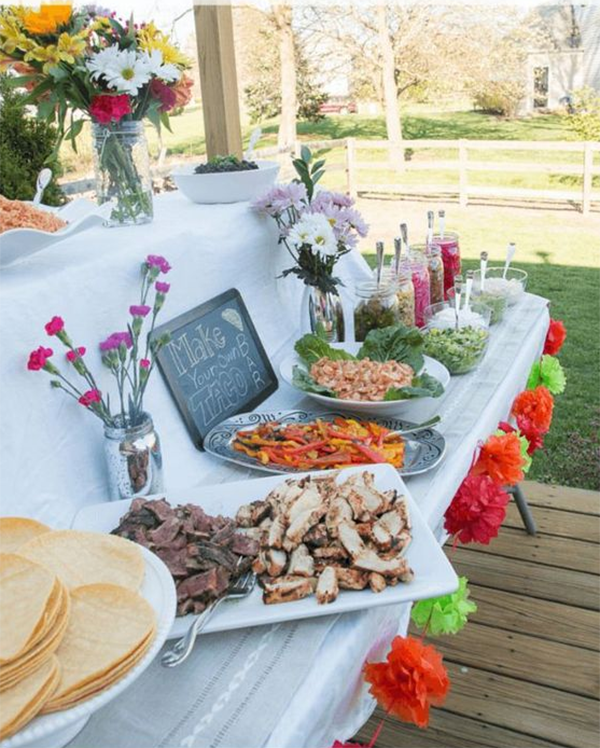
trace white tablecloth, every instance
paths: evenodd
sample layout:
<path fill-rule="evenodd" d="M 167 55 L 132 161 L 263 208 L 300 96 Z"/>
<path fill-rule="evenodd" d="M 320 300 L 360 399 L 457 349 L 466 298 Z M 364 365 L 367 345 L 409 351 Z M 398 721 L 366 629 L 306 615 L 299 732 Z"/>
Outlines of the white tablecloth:
<path fill-rule="evenodd" d="M 55 314 L 62 316 L 75 343 L 87 347 L 89 361 L 100 374 L 100 388 L 109 384 L 97 352 L 97 343 L 111 332 L 123 329 L 129 305 L 136 302 L 139 264 L 148 253 L 165 255 L 174 267 L 167 279 L 172 285 L 163 316 L 163 322 L 234 286 L 240 290 L 275 367 L 296 339 L 302 286 L 294 279 L 274 280 L 288 260 L 277 245 L 273 223 L 254 215 L 247 205 L 193 206 L 175 192 L 155 200 L 156 220 L 147 226 L 108 230 L 99 228 L 73 238 L 2 271 L 0 302 L 0 413 L 0 514 L 23 514 L 57 526 L 68 526 L 79 507 L 106 499 L 101 424 L 61 393 L 49 389 L 47 374 L 26 371 L 27 352 L 41 344 L 52 346 L 58 354 L 60 347 L 46 337 L 42 326 Z M 453 379 L 442 401 L 435 404 L 444 419 L 440 429 L 448 441 L 448 456 L 436 471 L 409 480 L 409 487 L 431 527 L 435 528 L 467 470 L 478 441 L 485 438 L 506 415 L 513 397 L 524 385 L 531 364 L 540 352 L 549 319 L 545 300 L 529 295 L 493 334 L 487 356 L 476 373 Z M 408 607 L 391 607 L 342 616 L 330 631 L 302 686 L 290 698 L 289 705 L 267 743 L 271 748 L 322 748 L 354 734 L 374 707 L 361 680 L 360 670 L 366 656 L 382 656 L 394 634 L 407 628 Z M 148 390 L 147 402 L 162 440 L 167 488 L 176 491 L 259 474 L 219 462 L 195 450 L 161 377 L 156 375 Z M 260 408 L 265 410 L 311 405 L 282 382 L 278 391 Z M 343 259 L 339 274 L 347 282 L 346 297 L 355 279 L 369 277 L 365 262 L 354 252 Z M 425 418 L 432 410 L 422 409 Z"/>

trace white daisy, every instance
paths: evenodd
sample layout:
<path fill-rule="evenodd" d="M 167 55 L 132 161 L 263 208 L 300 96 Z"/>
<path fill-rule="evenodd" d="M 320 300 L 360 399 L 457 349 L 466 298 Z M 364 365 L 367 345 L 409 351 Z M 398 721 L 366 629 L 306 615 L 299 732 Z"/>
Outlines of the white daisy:
<path fill-rule="evenodd" d="M 96 79 L 105 74 L 108 68 L 114 64 L 119 54 L 119 48 L 115 45 L 113 45 L 93 54 L 86 63 L 86 67 L 91 73 L 92 79 Z"/>
<path fill-rule="evenodd" d="M 312 251 L 323 256 L 334 256 L 337 252 L 337 243 L 333 229 L 326 216 L 322 214 L 313 214 L 305 213 L 299 220 L 290 230 L 287 240 L 299 249 L 303 245 L 309 245 Z"/>
<path fill-rule="evenodd" d="M 109 86 L 119 91 L 127 93 L 133 96 L 137 95 L 138 90 L 144 86 L 150 80 L 151 74 L 149 69 L 147 60 L 143 57 L 138 57 L 135 51 L 131 50 L 122 50 L 107 67 L 103 74 Z"/>
<path fill-rule="evenodd" d="M 161 51 L 157 49 L 150 51 L 150 53 L 144 52 L 143 54 L 149 70 L 151 74 L 166 82 L 177 81 L 181 76 L 181 71 L 173 64 L 163 62 L 163 56 Z"/>

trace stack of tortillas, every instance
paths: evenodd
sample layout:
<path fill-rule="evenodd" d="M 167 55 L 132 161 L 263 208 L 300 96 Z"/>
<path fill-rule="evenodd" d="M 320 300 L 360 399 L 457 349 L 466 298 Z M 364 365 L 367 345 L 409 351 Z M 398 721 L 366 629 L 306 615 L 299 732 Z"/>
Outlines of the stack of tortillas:
<path fill-rule="evenodd" d="M 137 592 L 143 580 L 145 566 L 141 551 L 133 542 L 114 536 L 66 530 L 54 531 L 38 522 L 21 518 L 0 518 L 0 736 L 0 740 L 14 734 L 38 714 L 70 708 L 108 688 L 125 675 L 145 654 L 155 635 L 155 616 L 152 606 Z"/>

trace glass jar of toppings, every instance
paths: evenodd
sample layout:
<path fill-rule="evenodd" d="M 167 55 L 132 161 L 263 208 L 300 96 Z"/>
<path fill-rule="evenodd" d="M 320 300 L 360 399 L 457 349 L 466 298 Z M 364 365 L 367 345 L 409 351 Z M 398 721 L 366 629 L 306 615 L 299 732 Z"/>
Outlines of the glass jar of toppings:
<path fill-rule="evenodd" d="M 401 269 L 396 279 L 396 295 L 398 300 L 400 320 L 406 327 L 415 327 L 415 293 L 410 271 L 406 269 Z"/>
<path fill-rule="evenodd" d="M 389 278 L 384 280 L 379 284 L 374 280 L 357 283 L 355 287 L 355 292 L 357 299 L 354 311 L 355 340 L 362 342 L 371 330 L 395 325 L 400 322 L 400 308 L 397 293 L 396 282 Z"/>
<path fill-rule="evenodd" d="M 428 267 L 430 283 L 430 296 L 431 304 L 442 302 L 444 299 L 444 267 L 440 247 L 432 243 L 428 248 L 427 254 L 428 262 Z"/>
<path fill-rule="evenodd" d="M 415 323 L 417 327 L 423 327 L 425 324 L 425 310 L 431 304 L 430 291 L 430 281 L 428 265 L 428 259 L 426 253 L 427 249 L 427 245 L 412 245 L 410 249 L 410 254 L 408 260 L 414 290 L 415 304 Z"/>
<path fill-rule="evenodd" d="M 444 232 L 443 237 L 439 235 L 433 236 L 432 244 L 440 247 L 444 270 L 444 297 L 447 298 L 448 290 L 454 286 L 455 276 L 461 274 L 461 263 L 459 241 L 459 235 L 454 232 Z"/>

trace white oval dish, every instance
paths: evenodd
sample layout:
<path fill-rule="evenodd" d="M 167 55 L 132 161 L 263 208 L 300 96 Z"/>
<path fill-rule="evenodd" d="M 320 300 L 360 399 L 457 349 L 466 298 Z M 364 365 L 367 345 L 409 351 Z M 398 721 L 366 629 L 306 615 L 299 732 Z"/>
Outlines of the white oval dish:
<path fill-rule="evenodd" d="M 199 204 L 231 203 L 249 201 L 257 198 L 269 189 L 274 183 L 280 168 L 278 163 L 273 161 L 255 160 L 259 168 L 246 171 L 211 173 L 213 174 L 194 174 L 195 164 L 187 165 L 174 170 L 171 175 L 178 188 L 190 201 Z"/>
<path fill-rule="evenodd" d="M 156 616 L 156 635 L 147 653 L 134 668 L 112 686 L 94 697 L 72 708 L 37 717 L 14 735 L 0 742 L 0 748 L 60 748 L 72 739 L 85 725 L 90 716 L 115 698 L 136 680 L 151 663 L 160 650 L 168 635 L 175 619 L 176 605 L 176 591 L 170 572 L 162 561 L 155 555 L 143 547 L 139 546 L 143 554 L 146 568 L 144 580 L 139 593 L 153 606 Z"/>
<path fill-rule="evenodd" d="M 406 400 L 392 401 L 370 402 L 341 399 L 304 391 L 294 386 L 293 381 L 293 369 L 295 365 L 304 366 L 298 355 L 294 351 L 284 359 L 280 366 L 280 373 L 285 382 L 304 395 L 313 399 L 328 408 L 346 412 L 350 412 L 373 417 L 401 414 L 406 415 L 415 405 L 425 403 L 430 404 L 436 401 L 436 398 L 422 398 Z M 450 374 L 447 368 L 437 360 L 424 355 L 425 362 L 423 370 L 440 381 L 445 390 L 450 380 Z M 357 353 L 363 343 L 352 342 L 331 344 L 335 348 L 342 349 L 353 355 Z"/>

